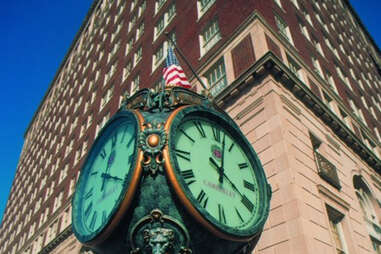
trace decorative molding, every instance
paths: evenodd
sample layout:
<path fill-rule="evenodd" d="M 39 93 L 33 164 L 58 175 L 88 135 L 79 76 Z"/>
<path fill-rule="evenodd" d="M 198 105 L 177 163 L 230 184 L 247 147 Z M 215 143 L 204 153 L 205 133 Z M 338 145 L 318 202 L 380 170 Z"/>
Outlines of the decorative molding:
<path fill-rule="evenodd" d="M 264 75 L 271 75 L 286 88 L 292 92 L 297 99 L 298 99 L 328 126 L 332 129 L 333 132 L 357 154 L 372 168 L 379 174 L 381 173 L 381 160 L 358 138 L 356 134 L 351 131 L 337 116 L 307 87 L 299 80 L 283 62 L 270 51 L 255 62 L 250 68 L 234 81 L 223 89 L 214 99 L 215 103 L 221 106 L 225 104 L 228 104 L 237 99 L 239 94 L 249 85 L 253 85 L 253 83 L 246 83 L 247 78 L 251 76 L 255 77 L 260 76 L 262 79 Z M 258 75 L 258 70 L 262 69 L 263 66 L 267 70 Z"/>
<path fill-rule="evenodd" d="M 72 228 L 70 224 L 67 228 L 51 241 L 50 240 L 49 244 L 44 247 L 38 254 L 47 254 L 51 252 L 53 250 L 60 244 L 70 236 L 73 234 Z"/>
<path fill-rule="evenodd" d="M 280 98 L 284 105 L 288 107 L 293 112 L 297 115 L 300 115 L 301 113 L 301 111 L 299 107 L 298 107 L 285 96 L 286 95 L 281 94 L 280 97 Z"/>
<path fill-rule="evenodd" d="M 240 120 L 255 109 L 261 105 L 262 105 L 263 101 L 264 101 L 263 97 L 259 97 L 259 98 L 250 104 L 238 113 L 234 118 L 234 120 Z"/>
<path fill-rule="evenodd" d="M 371 176 L 371 179 L 375 182 L 373 183 L 381 192 L 381 179 L 377 178 L 377 176 L 373 174 L 369 175 Z"/>
<path fill-rule="evenodd" d="M 51 224 L 54 220 L 59 219 L 60 215 L 67 209 L 71 206 L 71 202 L 73 194 L 71 194 L 67 199 L 63 205 L 59 208 L 52 214 L 50 215 L 48 220 L 43 223 L 43 224 L 39 226 L 38 230 L 34 233 L 32 237 L 31 237 L 24 243 L 22 248 L 18 249 L 22 252 L 19 253 L 22 253 L 28 247 L 47 229 L 49 224 Z M 71 223 L 70 226 L 71 228 Z M 61 234 L 63 231 L 60 233 Z M 43 247 L 44 248 L 47 246 Z"/>
<path fill-rule="evenodd" d="M 329 134 L 325 134 L 325 136 L 328 142 L 338 151 L 340 151 L 340 144 L 335 141 Z"/>
<path fill-rule="evenodd" d="M 350 203 L 349 203 L 336 194 L 334 193 L 325 186 L 321 184 L 318 184 L 317 187 L 319 192 L 333 201 L 340 205 L 345 209 L 346 209 L 348 212 L 351 206 Z"/>

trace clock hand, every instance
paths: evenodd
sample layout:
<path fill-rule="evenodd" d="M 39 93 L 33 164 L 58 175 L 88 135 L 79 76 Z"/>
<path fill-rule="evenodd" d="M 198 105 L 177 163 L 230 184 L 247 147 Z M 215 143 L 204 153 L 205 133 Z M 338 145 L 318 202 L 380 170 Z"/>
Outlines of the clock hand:
<path fill-rule="evenodd" d="M 241 192 L 240 192 L 236 186 L 224 172 L 222 171 L 223 178 L 224 176 L 226 180 L 230 183 L 232 187 L 242 198 L 244 197 Z M 209 157 L 209 161 L 216 167 L 216 170 L 220 170 L 215 160 L 211 157 Z"/>
<path fill-rule="evenodd" d="M 222 185 L 223 183 L 224 167 L 224 162 L 225 146 L 225 132 L 223 136 L 222 149 L 221 162 L 221 166 L 219 170 L 219 181 Z"/>
<path fill-rule="evenodd" d="M 102 173 L 101 176 L 103 179 L 110 179 L 122 181 L 122 179 L 118 177 L 114 176 L 111 175 L 106 173 Z"/>
<path fill-rule="evenodd" d="M 209 157 L 209 160 L 215 167 L 219 175 L 219 182 L 222 183 L 222 181 L 224 173 L 224 169 L 222 167 L 218 166 L 218 165 L 215 160 L 211 157 Z"/>
<path fill-rule="evenodd" d="M 107 165 L 106 169 L 104 174 L 108 174 L 109 171 L 115 159 L 115 149 L 113 149 L 110 154 L 108 158 Z M 101 191 L 103 191 L 105 184 L 105 179 L 107 178 L 103 177 L 101 188 Z"/>
<path fill-rule="evenodd" d="M 231 185 L 234 190 L 243 198 L 244 196 L 242 194 L 235 185 L 227 176 L 224 172 L 223 175 L 226 179 Z"/>

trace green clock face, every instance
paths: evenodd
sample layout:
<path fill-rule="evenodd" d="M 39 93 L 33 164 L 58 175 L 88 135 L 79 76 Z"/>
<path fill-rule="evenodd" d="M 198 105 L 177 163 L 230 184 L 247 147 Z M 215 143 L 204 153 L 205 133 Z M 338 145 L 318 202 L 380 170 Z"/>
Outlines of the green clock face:
<path fill-rule="evenodd" d="M 180 115 L 179 119 L 174 120 L 175 124 L 171 129 L 173 133 L 171 134 L 170 151 L 174 167 L 174 172 L 181 188 L 190 203 L 207 222 L 220 231 L 239 237 L 249 237 L 261 229 L 267 216 L 268 208 L 268 188 L 262 167 L 252 149 L 240 131 L 235 128 L 233 123 L 215 114 L 192 114 L 188 116 Z"/>
<path fill-rule="evenodd" d="M 90 240 L 98 235 L 107 225 L 123 200 L 128 183 L 129 177 L 134 169 L 136 150 L 137 122 L 132 114 L 129 114 L 115 119 L 109 123 L 96 140 L 83 167 L 73 201 L 73 221 L 74 231 L 79 239 L 84 242 Z"/>

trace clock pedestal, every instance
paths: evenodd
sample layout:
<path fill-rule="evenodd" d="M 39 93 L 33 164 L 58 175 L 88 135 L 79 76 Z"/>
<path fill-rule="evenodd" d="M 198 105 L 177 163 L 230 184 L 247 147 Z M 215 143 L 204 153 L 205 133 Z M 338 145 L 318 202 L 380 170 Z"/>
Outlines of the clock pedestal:
<path fill-rule="evenodd" d="M 137 179 L 138 183 L 133 199 L 127 211 L 122 216 L 121 220 L 106 237 L 84 243 L 97 253 L 166 254 L 196 254 L 218 254 L 223 253 L 230 254 L 251 253 L 260 237 L 263 227 L 268 215 L 271 192 L 263 173 L 261 173 L 263 183 L 258 184 L 258 188 L 264 188 L 260 206 L 257 212 L 261 217 L 260 223 L 255 224 L 255 230 L 250 231 L 250 235 L 245 235 L 238 230 L 234 235 L 234 229 L 225 231 L 223 226 L 219 227 L 212 224 L 213 220 L 201 212 L 197 205 L 193 208 L 187 206 L 186 197 L 179 195 L 179 186 L 173 183 L 174 179 L 169 172 L 168 168 L 171 164 L 170 149 L 173 138 L 169 132 L 170 124 L 176 114 L 182 114 L 181 109 L 194 107 L 205 112 L 211 112 L 216 115 L 221 115 L 225 120 L 229 116 L 220 111 L 206 98 L 191 91 L 176 87 L 157 93 L 147 89 L 141 90 L 124 102 L 121 111 L 133 111 L 139 116 L 141 125 L 137 140 L 138 148 L 143 154 L 140 160 L 141 169 L 141 176 Z"/>

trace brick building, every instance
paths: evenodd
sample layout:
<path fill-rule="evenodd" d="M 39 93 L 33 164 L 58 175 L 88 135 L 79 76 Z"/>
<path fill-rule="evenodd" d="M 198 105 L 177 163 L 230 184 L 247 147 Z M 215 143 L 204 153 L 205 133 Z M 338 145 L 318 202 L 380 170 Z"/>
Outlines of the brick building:
<path fill-rule="evenodd" d="M 81 164 L 97 133 L 119 107 L 123 96 L 145 87 L 157 87 L 162 81 L 162 67 L 168 45 L 165 31 L 175 40 L 206 85 L 218 105 L 228 112 L 239 125 L 259 155 L 273 190 L 270 216 L 261 239 L 254 253 L 262 254 L 311 253 L 381 253 L 381 148 L 381 55 L 379 49 L 347 0 L 199 0 L 195 1 L 155 0 L 95 0 L 31 122 L 25 133 L 25 140 L 0 230 L 0 253 L 82 253 L 86 252 L 74 238 L 71 228 L 71 199 Z M 180 61 L 197 91 L 203 90 L 181 59 Z"/>

